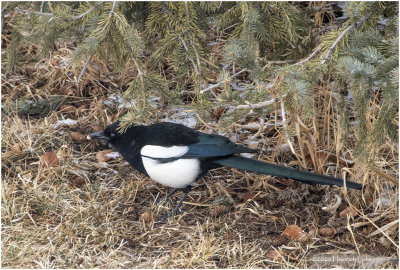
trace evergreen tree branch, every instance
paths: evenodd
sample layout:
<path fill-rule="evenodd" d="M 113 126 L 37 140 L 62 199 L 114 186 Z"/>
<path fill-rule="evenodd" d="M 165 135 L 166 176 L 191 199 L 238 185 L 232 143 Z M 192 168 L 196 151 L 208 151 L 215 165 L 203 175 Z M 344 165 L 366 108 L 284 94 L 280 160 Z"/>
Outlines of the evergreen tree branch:
<path fill-rule="evenodd" d="M 338 37 L 331 46 L 328 51 L 323 60 L 321 60 L 321 65 L 325 64 L 328 60 L 334 49 L 337 45 L 345 36 L 349 31 L 355 28 L 357 28 L 361 25 L 372 15 L 372 10 L 368 15 L 364 17 L 358 22 L 354 23 L 346 28 Z"/>
<path fill-rule="evenodd" d="M 285 98 L 287 94 L 285 94 L 279 98 L 275 98 L 270 100 L 265 101 L 254 104 L 247 103 L 246 105 L 239 105 L 233 108 L 236 109 L 257 109 L 271 105 L 280 101 L 284 98 Z"/>
<path fill-rule="evenodd" d="M 115 11 L 116 8 L 118 3 L 116 2 L 118 1 L 114 1 L 113 4 L 111 11 L 109 12 L 110 16 L 114 16 L 122 23 L 120 24 L 128 28 L 129 26 L 126 21 L 122 19 L 120 15 L 116 12 Z M 130 49 L 128 45 L 128 49 L 132 57 L 132 61 L 133 61 L 138 73 L 138 75 L 140 79 L 142 84 L 143 84 L 144 80 L 143 76 L 144 76 L 139 64 L 137 61 L 131 48 Z M 125 31 L 129 31 L 129 28 L 128 30 Z"/>
<path fill-rule="evenodd" d="M 211 90 L 218 87 L 223 84 L 223 82 L 219 82 L 219 83 L 213 85 L 207 88 L 200 91 L 200 93 L 203 93 Z M 244 69 L 236 73 L 229 77 L 232 79 L 237 76 L 241 74 L 246 71 L 248 70 Z"/>
<path fill-rule="evenodd" d="M 287 131 L 286 113 L 284 107 L 284 103 L 285 102 L 281 101 L 282 120 L 282 122 L 284 129 L 285 137 L 292 153 L 296 156 L 296 154 L 292 143 L 290 139 L 290 137 Z"/>
<path fill-rule="evenodd" d="M 113 1 L 112 10 L 111 9 L 110 14 L 114 14 L 115 13 L 115 9 L 117 4 L 117 1 Z"/>
<path fill-rule="evenodd" d="M 98 3 L 85 12 L 80 15 L 74 16 L 73 20 L 76 21 L 74 20 L 78 20 L 82 18 L 87 15 L 94 10 L 94 9 L 104 3 L 102 2 L 104 1 L 102 1 Z"/>
<path fill-rule="evenodd" d="M 54 14 L 52 13 L 38 12 L 36 11 L 24 10 L 18 7 L 15 7 L 15 10 L 20 13 L 29 14 L 34 14 L 39 16 L 43 16 L 54 17 Z M 85 12 L 79 15 L 73 17 L 72 20 L 74 21 L 78 20 L 82 18 L 88 14 L 92 11 L 97 7 L 103 3 L 103 1 L 102 1 L 98 3 Z"/>
<path fill-rule="evenodd" d="M 2 8 L 1 10 L 2 18 L 4 15 L 3 16 L 4 12 L 8 6 L 9 4 L 8 0 Z"/>
<path fill-rule="evenodd" d="M 191 34 L 190 29 L 189 14 L 188 3 L 189 2 L 185 1 L 185 5 L 186 19 L 188 34 L 190 38 L 190 43 L 193 49 L 197 59 L 197 65 L 200 70 L 201 65 L 200 61 L 200 57 L 199 56 L 196 48 L 193 43 L 193 36 Z"/>
<path fill-rule="evenodd" d="M 2 8 L 1 11 L 1 19 L 2 23 L 1 24 L 1 32 L 3 29 L 4 24 L 3 21 L 4 23 L 4 18 L 5 14 L 4 13 L 9 4 L 8 0 Z"/>
<path fill-rule="evenodd" d="M 199 75 L 199 72 L 197 67 L 194 61 L 189 55 L 189 50 L 184 40 L 180 35 L 179 38 L 185 49 L 188 54 L 188 57 L 190 61 L 191 61 L 196 74 Z"/>
<path fill-rule="evenodd" d="M 199 75 L 199 71 L 194 61 L 189 55 L 189 50 L 184 40 L 181 36 L 182 35 L 178 35 L 178 39 L 179 38 L 187 53 L 189 59 L 192 64 L 196 74 Z M 172 15 L 163 3 L 162 8 L 162 10 L 167 13 L 168 13 L 168 15 L 172 17 L 176 21 L 177 21 L 175 17 L 173 14 Z M 168 22 L 168 27 L 171 32 L 174 32 L 174 30 L 169 21 Z"/>
<path fill-rule="evenodd" d="M 286 60 L 284 60 L 278 61 L 280 60 L 274 61 L 267 61 L 267 64 L 261 69 L 264 70 L 269 66 L 272 65 L 282 65 L 294 62 L 294 60 L 290 59 Z"/>
<path fill-rule="evenodd" d="M 307 58 L 302 60 L 299 62 L 294 64 L 294 66 L 296 66 L 301 65 L 310 60 L 316 55 L 316 53 L 320 51 L 322 47 L 321 43 Z"/>
<path fill-rule="evenodd" d="M 31 14 L 35 14 L 39 16 L 45 16 L 51 17 L 55 16 L 51 13 L 38 12 L 34 11 L 24 10 L 18 7 L 15 7 L 15 11 L 20 12 L 18 13 Z"/>
<path fill-rule="evenodd" d="M 91 56 L 90 54 L 86 61 L 82 70 L 78 78 L 77 83 L 79 83 L 84 73 L 91 58 Z"/>

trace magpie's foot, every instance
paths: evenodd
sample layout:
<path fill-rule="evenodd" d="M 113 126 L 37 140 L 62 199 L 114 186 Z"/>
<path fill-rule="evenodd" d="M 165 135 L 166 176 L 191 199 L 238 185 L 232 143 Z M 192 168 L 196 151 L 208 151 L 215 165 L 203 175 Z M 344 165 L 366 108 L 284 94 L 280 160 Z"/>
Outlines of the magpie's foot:
<path fill-rule="evenodd" d="M 156 206 L 160 204 L 161 202 L 165 200 L 165 197 L 158 197 L 156 201 L 155 201 L 153 205 Z"/>

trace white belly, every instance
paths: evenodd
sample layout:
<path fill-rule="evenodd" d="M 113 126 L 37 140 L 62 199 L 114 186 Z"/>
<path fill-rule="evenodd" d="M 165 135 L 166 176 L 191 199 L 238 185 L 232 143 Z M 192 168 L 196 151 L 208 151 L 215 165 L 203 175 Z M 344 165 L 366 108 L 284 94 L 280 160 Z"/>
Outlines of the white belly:
<path fill-rule="evenodd" d="M 178 160 L 166 163 L 160 163 L 159 161 L 146 157 L 142 157 L 144 167 L 151 179 L 163 185 L 168 186 L 174 188 L 184 188 L 194 182 L 200 173 L 200 161 L 197 159 L 178 159 Z"/>

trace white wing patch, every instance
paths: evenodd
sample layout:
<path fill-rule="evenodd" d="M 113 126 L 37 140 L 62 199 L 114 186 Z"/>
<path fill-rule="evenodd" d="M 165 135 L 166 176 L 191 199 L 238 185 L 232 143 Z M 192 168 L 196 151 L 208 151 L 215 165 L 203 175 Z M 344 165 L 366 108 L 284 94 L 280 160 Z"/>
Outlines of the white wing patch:
<path fill-rule="evenodd" d="M 174 146 L 168 147 L 152 145 L 145 145 L 141 150 L 141 155 L 144 156 L 152 158 L 170 158 L 183 156 L 189 149 L 189 147 L 185 146 Z"/>

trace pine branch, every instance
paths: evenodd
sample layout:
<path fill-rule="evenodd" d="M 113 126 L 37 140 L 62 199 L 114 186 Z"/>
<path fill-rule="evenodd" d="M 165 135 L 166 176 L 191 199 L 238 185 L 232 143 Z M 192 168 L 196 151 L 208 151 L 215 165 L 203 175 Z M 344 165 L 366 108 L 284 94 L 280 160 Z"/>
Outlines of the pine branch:
<path fill-rule="evenodd" d="M 18 7 L 15 7 L 15 11 L 20 12 L 18 13 L 31 14 L 35 14 L 39 16 L 45 16 L 51 17 L 55 16 L 51 13 L 38 12 L 34 11 L 24 10 Z"/>
<path fill-rule="evenodd" d="M 264 70 L 269 66 L 272 65 L 282 65 L 294 62 L 294 60 L 290 59 L 286 60 L 284 60 L 278 61 L 280 60 L 274 61 L 267 61 L 267 64 L 261 69 Z"/>
<path fill-rule="evenodd" d="M 117 1 L 113 1 L 112 10 L 111 9 L 110 13 L 112 16 L 115 12 L 115 10 L 117 3 Z"/>
<path fill-rule="evenodd" d="M 82 18 L 88 14 L 92 11 L 97 7 L 101 5 L 104 2 L 102 1 L 96 4 L 96 5 L 92 7 L 88 10 L 80 15 L 74 16 L 73 18 L 74 22 L 76 20 L 78 20 Z"/>
<path fill-rule="evenodd" d="M 285 102 L 281 101 L 282 120 L 282 122 L 284 129 L 285 137 L 292 153 L 295 155 L 296 155 L 293 145 L 290 139 L 290 137 L 287 131 L 287 129 L 286 114 L 284 107 L 284 103 Z"/>
<path fill-rule="evenodd" d="M 187 28 L 189 37 L 190 37 L 190 43 L 193 49 L 197 59 L 197 65 L 200 70 L 201 65 L 200 61 L 200 57 L 199 56 L 196 48 L 193 43 L 193 36 L 191 35 L 189 19 L 189 14 L 188 5 L 187 1 L 185 1 L 185 5 L 186 19 Z M 198 72 L 197 74 L 199 74 Z"/>
<path fill-rule="evenodd" d="M 52 13 L 38 12 L 36 11 L 24 10 L 18 7 L 15 7 L 15 10 L 20 13 L 29 14 L 35 14 L 39 16 L 43 16 L 54 17 L 54 14 Z M 73 17 L 72 20 L 74 21 L 78 20 L 82 18 L 88 14 L 92 11 L 97 7 L 103 3 L 103 1 L 102 1 L 98 3 L 85 12 L 79 15 Z"/>
<path fill-rule="evenodd" d="M 187 53 L 189 59 L 192 64 L 196 74 L 199 75 L 199 71 L 194 61 L 189 55 L 189 51 L 187 46 L 184 40 L 181 36 L 182 35 L 178 35 L 178 39 L 179 38 Z M 172 17 L 175 21 L 177 21 L 175 17 L 169 11 L 165 6 L 163 3 L 162 8 L 162 10 L 167 13 L 168 13 L 168 15 Z M 171 32 L 174 32 L 174 30 L 169 21 L 168 22 L 168 27 Z"/>
<path fill-rule="evenodd" d="M 233 108 L 238 109 L 257 109 L 268 106 L 272 104 L 276 103 L 283 99 L 285 96 L 286 98 L 286 94 L 285 94 L 279 98 L 276 98 L 269 100 L 254 104 L 247 103 L 246 105 L 239 105 Z"/>
<path fill-rule="evenodd" d="M 199 72 L 197 67 L 194 61 L 189 55 L 189 51 L 187 46 L 184 40 L 180 35 L 179 38 L 185 49 L 188 54 L 188 57 L 190 61 L 191 61 L 196 74 L 199 75 Z"/>
<path fill-rule="evenodd" d="M 117 1 L 114 1 L 113 4 L 111 11 L 109 12 L 110 16 L 116 16 L 116 18 L 120 21 L 122 25 L 125 25 L 125 27 L 130 27 L 119 15 L 119 14 L 115 12 L 115 10 L 117 6 Z M 131 49 L 128 50 L 131 52 L 132 60 L 133 61 L 138 73 L 138 75 L 143 85 L 144 80 L 143 76 L 143 72 L 142 72 L 139 64 L 136 60 L 134 56 L 134 54 Z"/>
<path fill-rule="evenodd" d="M 4 8 L 3 6 L 1 10 L 2 18 L 4 16 L 4 14 L 3 16 L 4 12 L 8 6 L 9 4 L 9 2 L 7 1 L 4 6 Z"/>
<path fill-rule="evenodd" d="M 82 70 L 78 78 L 77 83 L 79 83 L 84 73 L 91 58 L 91 56 L 90 54 L 86 61 Z"/>
<path fill-rule="evenodd" d="M 358 22 L 354 23 L 346 28 L 338 37 L 331 46 L 328 51 L 326 55 L 322 61 L 321 59 L 321 65 L 325 64 L 329 59 L 330 56 L 334 49 L 341 40 L 345 37 L 346 33 L 355 28 L 357 28 L 363 24 L 372 14 L 372 10 L 368 15 L 364 17 Z"/>
<path fill-rule="evenodd" d="M 296 66 L 301 65 L 310 60 L 316 55 L 316 53 L 320 51 L 322 47 L 321 43 L 306 59 L 302 60 L 299 62 L 294 64 L 294 66 Z"/>
<path fill-rule="evenodd" d="M 223 82 L 219 82 L 219 83 L 213 85 L 207 88 L 200 91 L 201 95 L 203 93 L 211 90 L 218 87 L 223 84 Z M 235 77 L 241 74 L 246 71 L 248 70 L 244 69 L 236 73 L 229 77 L 233 79 Z"/>

